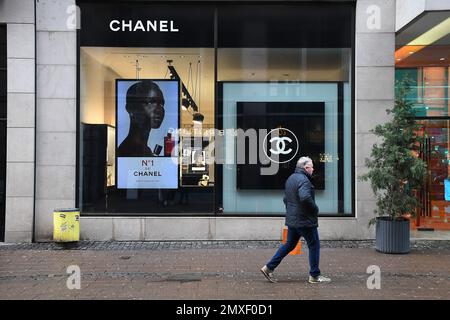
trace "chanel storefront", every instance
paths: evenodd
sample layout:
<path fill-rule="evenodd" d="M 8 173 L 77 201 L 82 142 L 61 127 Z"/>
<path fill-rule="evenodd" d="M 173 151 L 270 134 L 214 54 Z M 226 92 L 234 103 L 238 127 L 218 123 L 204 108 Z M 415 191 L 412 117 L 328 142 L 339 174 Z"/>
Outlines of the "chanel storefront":
<path fill-rule="evenodd" d="M 354 132 L 352 94 L 355 6 L 351 3 L 322 5 L 306 4 L 273 5 L 181 4 L 164 5 L 145 3 L 132 5 L 125 3 L 111 5 L 80 2 L 81 28 L 79 34 L 79 102 L 77 200 L 83 216 L 160 217 L 201 217 L 241 217 L 249 221 L 269 217 L 278 218 L 284 215 L 283 193 L 284 181 L 293 172 L 297 159 L 304 154 L 310 156 L 316 164 L 315 184 L 321 216 L 354 217 L 352 132 Z M 151 111 L 145 116 L 142 105 L 147 103 Z"/>
<path fill-rule="evenodd" d="M 380 62 L 379 56 L 388 56 L 391 52 L 382 48 L 374 55 L 368 42 L 383 42 L 387 33 L 394 34 L 392 24 L 382 25 L 380 29 L 370 29 L 366 20 L 371 12 L 367 1 L 295 2 L 256 2 L 118 1 L 113 3 L 100 1 L 69 1 L 68 7 L 45 2 L 36 4 L 36 144 L 34 205 L 32 232 L 32 240 L 43 241 L 52 239 L 52 212 L 54 208 L 77 207 L 81 212 L 81 239 L 98 240 L 259 240 L 280 239 L 284 220 L 284 182 L 293 171 L 299 156 L 309 156 L 314 160 L 316 200 L 320 209 L 319 230 L 323 239 L 364 239 L 373 237 L 373 231 L 366 224 L 373 216 L 374 203 L 367 185 L 356 179 L 364 169 L 364 160 L 374 139 L 368 132 L 374 124 L 384 119 L 381 115 L 393 99 L 393 67 Z M 380 1 L 380 9 L 388 16 L 392 6 Z M 65 19 L 52 19 L 64 15 Z"/>

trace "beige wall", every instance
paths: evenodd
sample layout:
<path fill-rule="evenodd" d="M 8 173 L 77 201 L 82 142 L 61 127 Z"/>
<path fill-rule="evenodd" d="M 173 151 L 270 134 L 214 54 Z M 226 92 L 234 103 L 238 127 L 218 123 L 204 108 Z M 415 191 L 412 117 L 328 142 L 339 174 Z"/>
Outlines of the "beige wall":
<path fill-rule="evenodd" d="M 81 66 L 80 71 L 80 118 L 82 123 L 97 124 L 108 124 L 115 127 L 115 79 L 122 77 L 111 69 L 103 65 L 82 50 L 80 52 L 80 62 Z"/>

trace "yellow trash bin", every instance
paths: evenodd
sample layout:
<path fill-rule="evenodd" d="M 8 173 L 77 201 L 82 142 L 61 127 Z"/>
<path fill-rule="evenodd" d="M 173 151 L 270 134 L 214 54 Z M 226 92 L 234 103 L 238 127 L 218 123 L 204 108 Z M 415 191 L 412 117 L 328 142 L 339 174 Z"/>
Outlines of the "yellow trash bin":
<path fill-rule="evenodd" d="M 75 208 L 71 209 L 58 209 L 54 210 L 53 218 L 54 226 L 53 239 L 57 242 L 72 242 L 79 241 L 79 220 L 80 214 L 79 209 Z"/>

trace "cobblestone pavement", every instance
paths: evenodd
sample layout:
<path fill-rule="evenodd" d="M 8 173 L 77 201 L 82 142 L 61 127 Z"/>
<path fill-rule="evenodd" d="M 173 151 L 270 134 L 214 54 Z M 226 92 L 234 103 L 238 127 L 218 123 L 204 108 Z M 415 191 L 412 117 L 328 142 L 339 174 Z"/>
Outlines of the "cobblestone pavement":
<path fill-rule="evenodd" d="M 288 300 L 309 299 L 450 299 L 450 241 L 413 241 L 410 254 L 403 255 L 391 255 L 379 253 L 373 249 L 373 241 L 321 241 L 321 271 L 332 278 L 332 283 L 314 285 L 307 283 L 308 273 L 308 260 L 306 247 L 303 242 L 304 254 L 297 256 L 287 256 L 275 272 L 279 280 L 277 284 L 269 283 L 258 270 L 271 258 L 280 243 L 276 241 L 197 241 L 163 242 L 94 242 L 84 241 L 76 244 L 37 243 L 33 244 L 0 244 L 0 299 L 179 299 L 200 300 L 213 299 Z M 380 266 L 381 274 L 381 289 L 367 289 L 369 274 L 366 269 L 372 265 Z M 71 265 L 79 266 L 81 272 L 80 289 L 68 289 L 67 283 L 71 274 L 66 272 Z"/>

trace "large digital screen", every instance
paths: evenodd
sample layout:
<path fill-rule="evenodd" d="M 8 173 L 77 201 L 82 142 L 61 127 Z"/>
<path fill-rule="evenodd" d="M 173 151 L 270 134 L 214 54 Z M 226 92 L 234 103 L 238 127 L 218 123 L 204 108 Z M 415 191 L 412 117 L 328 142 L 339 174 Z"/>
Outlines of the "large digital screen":
<path fill-rule="evenodd" d="M 116 79 L 116 173 L 118 189 L 178 189 L 178 151 L 179 103 L 180 89 L 178 80 L 141 79 L 143 80 Z"/>
<path fill-rule="evenodd" d="M 325 153 L 325 102 L 237 102 L 237 128 L 245 131 L 253 128 L 257 133 L 262 129 L 269 133 L 278 128 L 288 129 L 292 135 L 292 144 L 283 143 L 278 145 L 285 147 L 287 151 L 293 150 L 296 154 L 279 155 L 290 161 L 283 162 L 280 156 L 279 168 L 276 174 L 270 175 L 261 175 L 261 168 L 270 166 L 260 163 L 252 164 L 249 160 L 252 149 L 249 141 L 245 141 L 245 163 L 237 163 L 237 188 L 250 190 L 265 189 L 284 189 L 286 180 L 295 171 L 297 160 L 302 156 L 308 156 L 314 161 L 314 170 L 313 176 L 315 188 L 321 190 L 325 189 L 325 168 L 324 163 L 320 161 L 320 155 Z M 257 151 L 264 148 L 267 152 L 268 157 L 272 156 L 271 151 L 276 149 L 276 139 L 270 144 L 270 135 L 265 141 L 265 147 L 258 138 Z"/>

